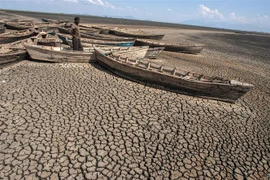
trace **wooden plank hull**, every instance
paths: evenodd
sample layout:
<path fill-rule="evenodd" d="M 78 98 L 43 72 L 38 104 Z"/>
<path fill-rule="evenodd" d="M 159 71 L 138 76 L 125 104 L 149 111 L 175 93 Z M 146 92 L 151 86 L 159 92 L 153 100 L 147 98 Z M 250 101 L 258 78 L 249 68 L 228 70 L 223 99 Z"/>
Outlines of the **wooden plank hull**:
<path fill-rule="evenodd" d="M 16 33 L 4 33 L 0 35 L 0 44 L 4 44 L 14 42 L 19 40 L 26 39 L 34 35 L 35 35 L 35 33 L 31 31 L 20 31 Z"/>
<path fill-rule="evenodd" d="M 162 66 L 158 67 L 156 66 L 152 66 L 148 63 L 143 62 L 139 63 L 123 61 L 116 58 L 107 56 L 98 49 L 96 52 L 97 62 L 101 65 L 115 73 L 126 78 L 142 83 L 152 83 L 164 86 L 164 87 L 176 92 L 203 97 L 220 100 L 228 102 L 234 102 L 243 95 L 251 89 L 252 89 L 253 85 L 245 83 L 234 81 L 225 81 L 220 83 L 213 81 L 212 82 L 199 80 L 200 79 L 194 79 L 188 75 L 180 75 L 173 70 L 171 71 L 167 69 L 161 70 Z"/>
<path fill-rule="evenodd" d="M 147 40 L 137 39 L 134 44 L 136 46 L 141 46 L 158 47 L 165 47 L 164 51 L 180 52 L 183 53 L 193 54 L 197 54 L 201 52 L 205 45 L 203 44 L 194 45 L 176 44 L 167 43 L 154 41 Z"/>
<path fill-rule="evenodd" d="M 31 57 L 32 59 L 44 61 L 60 63 L 66 62 L 73 63 L 85 63 L 94 62 L 95 60 L 94 49 L 91 49 L 87 52 L 80 51 L 64 50 L 60 50 L 60 47 L 48 47 L 33 45 L 25 45 L 27 51 Z"/>
<path fill-rule="evenodd" d="M 6 28 L 0 28 L 0 34 L 3 33 L 5 33 Z"/>
<path fill-rule="evenodd" d="M 82 38 L 92 39 L 96 40 L 111 41 L 124 41 L 122 42 L 126 41 L 130 42 L 131 41 L 135 41 L 135 39 L 133 38 L 129 38 L 116 36 L 110 35 L 94 34 L 89 34 L 81 33 Z"/>
<path fill-rule="evenodd" d="M 90 34 L 93 33 L 97 33 L 98 34 L 100 30 L 96 29 L 88 29 L 90 28 L 86 29 L 82 29 L 81 27 L 80 31 L 81 33 L 81 37 L 87 37 L 87 34 L 90 33 Z M 59 33 L 70 34 L 69 29 L 69 28 L 58 27 L 58 31 Z"/>
<path fill-rule="evenodd" d="M 150 39 L 161 40 L 164 36 L 164 34 L 137 34 L 129 32 L 122 31 L 114 29 L 111 29 L 110 33 L 114 34 L 118 36 L 132 37 L 137 38 Z"/>
<path fill-rule="evenodd" d="M 13 62 L 25 59 L 28 55 L 27 51 L 25 50 L 19 50 L 17 52 L 5 53 L 3 55 L 0 51 L 0 65 L 7 63 Z"/>
<path fill-rule="evenodd" d="M 82 44 L 87 46 L 87 44 L 95 44 L 100 45 L 115 46 L 119 46 L 126 47 L 133 46 L 133 45 L 135 41 L 136 40 L 132 41 L 109 41 L 93 39 L 81 38 L 81 42 Z M 58 33 L 59 38 L 66 44 L 70 44 L 67 41 L 67 39 L 71 40 L 72 38 L 72 36 L 71 35 L 59 34 Z"/>
<path fill-rule="evenodd" d="M 6 23 L 6 25 L 5 25 L 7 29 L 16 30 L 25 30 L 31 28 L 33 28 L 33 26 L 28 26 L 18 25 Z"/>

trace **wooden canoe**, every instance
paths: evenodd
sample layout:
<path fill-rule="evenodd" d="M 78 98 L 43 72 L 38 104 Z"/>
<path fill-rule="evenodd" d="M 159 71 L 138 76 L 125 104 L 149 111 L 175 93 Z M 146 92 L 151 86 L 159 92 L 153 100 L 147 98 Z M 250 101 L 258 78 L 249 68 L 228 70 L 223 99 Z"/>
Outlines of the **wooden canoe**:
<path fill-rule="evenodd" d="M 59 20 L 49 19 L 45 18 L 41 18 L 41 19 L 43 22 L 54 23 L 59 23 L 60 21 Z"/>
<path fill-rule="evenodd" d="M 83 51 L 73 51 L 73 50 L 60 47 L 54 47 L 35 45 L 25 45 L 27 51 L 31 57 L 32 59 L 51 62 L 61 63 L 65 62 L 76 63 L 88 63 L 95 62 L 96 60 L 95 51 L 95 47 L 86 48 L 85 47 Z M 115 51 L 113 52 L 122 51 L 124 52 L 118 54 L 124 54 L 130 57 L 137 57 L 141 58 L 144 57 L 148 49 L 148 47 L 103 47 L 101 48 L 107 51 L 105 52 L 108 52 Z"/>
<path fill-rule="evenodd" d="M 154 48 L 149 48 L 145 57 L 146 58 L 150 59 L 154 59 L 158 58 L 158 57 L 160 54 L 164 49 L 164 47 L 156 47 Z"/>
<path fill-rule="evenodd" d="M 161 40 L 164 36 L 164 34 L 150 34 L 143 31 L 138 30 L 138 31 L 124 29 L 114 28 L 115 29 L 111 29 L 110 33 L 114 34 L 118 36 L 132 37 L 137 38 L 152 39 Z"/>
<path fill-rule="evenodd" d="M 0 34 L 5 33 L 6 28 L 5 27 L 1 28 L 0 26 Z"/>
<path fill-rule="evenodd" d="M 157 47 L 165 47 L 164 51 L 180 52 L 183 53 L 196 54 L 200 53 L 205 46 L 204 44 L 196 44 L 192 45 L 186 44 L 175 44 L 163 42 L 154 41 L 154 40 L 137 39 L 134 45 L 142 46 Z"/>
<path fill-rule="evenodd" d="M 130 41 L 109 41 L 93 39 L 81 38 L 81 41 L 82 45 L 87 46 L 89 46 L 86 44 L 96 44 L 100 45 L 115 46 L 124 46 L 128 47 L 129 46 L 133 46 L 133 45 L 135 41 L 136 40 Z M 70 35 L 58 33 L 59 38 L 64 42 L 62 43 L 69 44 L 67 41 L 67 40 L 71 40 L 72 38 L 72 36 Z"/>
<path fill-rule="evenodd" d="M 199 74 L 188 72 L 186 72 L 174 67 L 168 67 L 161 65 L 141 60 L 122 58 L 119 56 L 113 54 L 115 53 L 106 53 L 100 49 L 96 49 L 97 62 L 101 65 L 115 73 L 126 78 L 142 83 L 152 83 L 156 84 L 161 85 L 169 90 L 181 93 L 214 99 L 229 102 L 234 102 L 243 95 L 247 92 L 252 89 L 253 85 L 252 84 L 244 83 L 233 80 L 227 80 L 222 78 L 214 77 L 210 77 Z"/>
<path fill-rule="evenodd" d="M 8 32 L 1 34 L 0 35 L 0 44 L 2 44 L 14 42 L 19 40 L 26 39 L 30 37 L 35 35 L 36 32 L 35 32 L 31 30 L 22 30 L 20 31 L 12 32 Z"/>
<path fill-rule="evenodd" d="M 2 46 L 0 46 L 0 65 L 17 61 L 25 59 L 28 55 L 28 54 L 24 46 L 24 43 L 28 42 L 28 40 L 24 41 L 19 41 L 12 43 L 6 44 Z"/>
<path fill-rule="evenodd" d="M 93 34 L 89 33 L 87 34 L 83 32 L 82 31 L 81 35 L 83 38 L 92 39 L 107 41 L 135 41 L 135 39 L 133 38 L 123 37 L 111 35 L 99 34 Z"/>
<path fill-rule="evenodd" d="M 80 27 L 80 32 L 82 37 L 84 37 L 85 34 L 93 33 L 97 33 L 98 35 L 99 31 L 100 30 L 94 29 L 81 29 Z M 69 29 L 70 31 L 70 28 L 60 27 L 58 27 L 58 31 L 59 33 L 70 34 Z"/>
<path fill-rule="evenodd" d="M 7 29 L 16 30 L 22 30 L 34 28 L 34 27 L 33 23 L 27 22 L 7 22 L 5 25 Z"/>
<path fill-rule="evenodd" d="M 45 32 L 42 32 L 37 35 L 38 36 L 32 37 L 32 38 L 34 42 L 34 44 L 39 45 L 49 46 L 60 47 L 63 41 L 60 39 L 59 39 L 57 35 L 52 35 Z"/>

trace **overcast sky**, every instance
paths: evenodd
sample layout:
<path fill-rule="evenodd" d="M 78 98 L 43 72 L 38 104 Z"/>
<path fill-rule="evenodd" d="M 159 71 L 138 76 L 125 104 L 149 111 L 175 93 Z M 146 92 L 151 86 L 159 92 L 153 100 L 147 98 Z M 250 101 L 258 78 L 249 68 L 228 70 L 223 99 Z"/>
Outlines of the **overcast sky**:
<path fill-rule="evenodd" d="M 270 0 L 210 0 L 206 1 L 200 0 L 138 0 L 0 0 L 0 9 L 8 9 L 25 10 L 51 12 L 79 14 L 85 14 L 101 16 L 122 17 L 127 17 L 136 19 L 178 23 L 193 24 L 205 26 L 210 26 L 224 28 L 240 29 L 245 30 L 270 32 Z"/>

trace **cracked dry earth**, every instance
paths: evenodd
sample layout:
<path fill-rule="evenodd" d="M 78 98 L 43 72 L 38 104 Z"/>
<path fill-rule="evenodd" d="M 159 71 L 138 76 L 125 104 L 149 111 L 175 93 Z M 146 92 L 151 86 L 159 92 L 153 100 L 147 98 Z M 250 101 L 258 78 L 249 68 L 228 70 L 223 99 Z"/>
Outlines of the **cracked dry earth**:
<path fill-rule="evenodd" d="M 260 125 L 261 118 L 268 116 L 269 112 L 259 117 L 250 106 L 243 101 L 232 104 L 177 94 L 128 81 L 119 77 L 115 76 L 96 65 L 88 64 L 55 64 L 24 61 L 12 66 L 0 70 L 1 85 L 0 94 L 1 101 L 0 112 L 0 179 L 144 179 L 267 179 L 269 171 L 269 122 Z"/>

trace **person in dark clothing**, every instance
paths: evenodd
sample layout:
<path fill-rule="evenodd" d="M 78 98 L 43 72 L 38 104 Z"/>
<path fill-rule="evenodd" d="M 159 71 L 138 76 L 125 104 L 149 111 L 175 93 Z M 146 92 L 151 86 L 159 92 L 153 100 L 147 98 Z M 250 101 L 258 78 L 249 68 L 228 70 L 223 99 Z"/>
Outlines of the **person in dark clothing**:
<path fill-rule="evenodd" d="M 81 38 L 80 35 L 80 29 L 79 27 L 80 19 L 79 17 L 75 17 L 74 19 L 74 23 L 72 25 L 70 30 L 70 34 L 71 34 L 73 38 L 72 39 L 73 46 L 73 50 L 77 50 L 82 51 L 83 49 L 80 38 Z"/>

